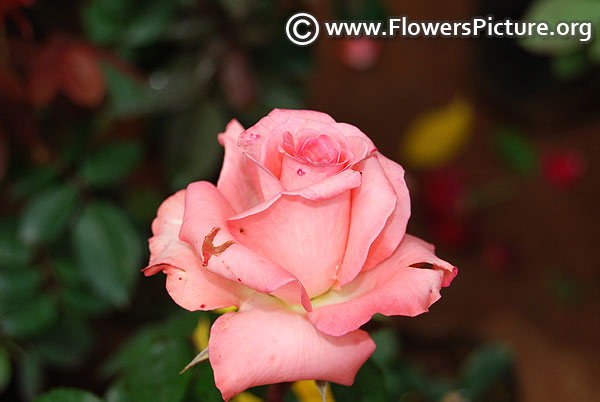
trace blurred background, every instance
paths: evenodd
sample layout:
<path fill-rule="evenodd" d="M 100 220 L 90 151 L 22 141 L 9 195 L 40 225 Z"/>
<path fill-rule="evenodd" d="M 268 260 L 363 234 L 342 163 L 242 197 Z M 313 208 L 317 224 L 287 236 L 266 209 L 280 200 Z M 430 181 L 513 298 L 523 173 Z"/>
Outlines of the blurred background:
<path fill-rule="evenodd" d="M 151 222 L 161 201 L 193 180 L 217 180 L 223 153 L 215 137 L 233 117 L 249 127 L 273 108 L 309 108 L 329 113 L 337 120 L 358 126 L 371 137 L 382 153 L 404 165 L 414 207 L 408 231 L 436 243 L 438 255 L 459 266 L 459 275 L 428 314 L 415 318 L 378 318 L 367 327 L 377 341 L 378 350 L 360 372 L 354 388 L 331 387 L 336 401 L 597 401 L 600 394 L 600 268 L 598 260 L 600 185 L 600 39 L 585 45 L 576 42 L 482 39 L 321 39 L 308 48 L 293 47 L 284 36 L 285 20 L 296 11 L 310 10 L 318 19 L 377 20 L 406 14 L 411 20 L 461 20 L 481 15 L 536 21 L 589 20 L 600 26 L 599 0 L 457 0 L 445 3 L 433 0 L 395 2 L 379 0 L 300 1 L 250 0 L 0 0 L 0 400 L 28 401 L 55 387 L 74 387 L 85 391 L 56 391 L 38 399 L 45 401 L 169 402 L 220 401 L 208 364 L 177 374 L 206 343 L 208 327 L 217 314 L 186 312 L 176 306 L 164 291 L 164 277 L 143 278 Z M 285 396 L 285 401 L 310 401 L 312 391 L 297 382 Z M 262 386 L 237 398 L 238 402 L 259 401 L 269 390 Z"/>

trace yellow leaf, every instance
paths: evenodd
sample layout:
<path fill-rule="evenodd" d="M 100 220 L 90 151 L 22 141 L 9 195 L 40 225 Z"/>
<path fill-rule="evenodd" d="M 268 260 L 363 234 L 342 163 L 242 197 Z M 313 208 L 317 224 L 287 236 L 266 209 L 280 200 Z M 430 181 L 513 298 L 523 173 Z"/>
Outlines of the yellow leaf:
<path fill-rule="evenodd" d="M 291 389 L 296 396 L 300 402 L 322 402 L 322 399 L 318 389 L 314 381 L 310 380 L 305 380 L 303 381 L 297 381 L 292 385 Z M 326 394 L 326 402 L 335 402 L 331 388 L 328 383 Z"/>
<path fill-rule="evenodd" d="M 195 346 L 198 351 L 202 351 L 208 347 L 209 334 L 210 330 L 210 321 L 208 317 L 203 315 L 199 320 L 197 325 L 192 334 L 192 340 Z"/>
<path fill-rule="evenodd" d="M 415 168 L 432 168 L 441 166 L 456 156 L 467 142 L 473 125 L 473 107 L 471 103 L 461 98 L 457 98 L 441 108 L 427 112 L 416 118 L 405 133 L 400 149 L 403 161 Z"/>
<path fill-rule="evenodd" d="M 243 392 L 234 397 L 232 401 L 233 402 L 262 402 L 263 400 L 264 399 L 260 398 L 249 392 Z"/>

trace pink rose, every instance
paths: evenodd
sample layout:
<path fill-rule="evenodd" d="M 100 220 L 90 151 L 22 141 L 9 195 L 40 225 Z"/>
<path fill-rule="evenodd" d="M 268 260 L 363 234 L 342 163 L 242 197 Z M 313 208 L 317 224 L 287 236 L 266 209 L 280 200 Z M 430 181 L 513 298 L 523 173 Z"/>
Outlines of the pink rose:
<path fill-rule="evenodd" d="M 152 226 L 154 236 L 150 240 L 150 264 L 145 270 L 146 276 L 162 271 L 167 275 L 167 290 L 176 303 L 189 310 L 210 310 L 232 306 L 240 308 L 218 318 L 211 330 L 208 352 L 217 385 L 226 401 L 251 386 L 308 379 L 323 380 L 350 385 L 360 367 L 374 351 L 375 345 L 367 333 L 359 328 L 375 314 L 415 316 L 424 312 L 440 297 L 440 287 L 450 285 L 457 268 L 435 256 L 433 246 L 404 232 L 410 213 L 410 202 L 402 167 L 380 154 L 367 136 L 354 126 L 334 121 L 329 115 L 313 111 L 275 110 L 246 131 L 235 119 L 217 139 L 225 148 L 225 158 L 217 186 L 207 182 L 196 182 L 167 199 L 161 206 Z"/>

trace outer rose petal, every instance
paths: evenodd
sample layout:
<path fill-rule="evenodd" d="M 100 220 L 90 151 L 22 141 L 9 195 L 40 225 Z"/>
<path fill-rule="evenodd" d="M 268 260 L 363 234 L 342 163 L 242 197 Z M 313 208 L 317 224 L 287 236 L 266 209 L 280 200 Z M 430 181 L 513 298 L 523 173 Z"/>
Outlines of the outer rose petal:
<path fill-rule="evenodd" d="M 340 291 L 330 291 L 322 297 L 314 300 L 314 311 L 308 314 L 310 319 L 320 331 L 333 336 L 340 336 L 356 329 L 368 321 L 374 314 L 415 316 L 427 311 L 430 306 L 440 298 L 440 287 L 448 286 L 456 274 L 456 268 L 435 256 L 433 246 L 413 236 L 407 234 L 394 254 L 375 269 L 361 274 L 351 283 L 347 285 Z M 422 263 L 433 264 L 431 269 L 412 267 Z"/>
<path fill-rule="evenodd" d="M 404 169 L 398 164 L 382 155 L 377 152 L 377 157 L 387 177 L 393 186 L 397 197 L 396 206 L 393 213 L 389 218 L 383 230 L 371 246 L 368 257 L 362 270 L 368 270 L 374 268 L 382 261 L 392 255 L 394 251 L 400 243 L 405 234 L 408 221 L 411 213 L 409 192 L 404 179 Z"/>
<path fill-rule="evenodd" d="M 166 289 L 177 304 L 188 310 L 209 310 L 238 305 L 244 288 L 239 284 L 207 271 L 203 269 L 202 264 L 192 248 L 177 237 L 183 220 L 184 208 L 185 190 L 181 190 L 164 201 L 158 210 L 157 216 L 152 225 L 153 237 L 149 240 L 150 254 L 150 261 L 148 267 L 144 269 L 145 276 L 150 276 L 162 270 L 167 276 Z"/>
<path fill-rule="evenodd" d="M 241 133 L 238 139 L 238 146 L 261 165 L 278 177 L 280 173 L 281 159 L 282 155 L 279 151 L 278 147 L 281 139 L 271 134 L 273 130 L 284 122 L 281 117 L 275 119 L 272 115 L 275 110 L 261 119 L 253 126 Z"/>
<path fill-rule="evenodd" d="M 206 238 L 215 227 L 220 229 L 212 241 L 212 245 L 218 248 L 233 241 L 234 242 L 221 253 L 208 256 L 204 263 L 207 270 L 263 293 L 272 293 L 282 288 L 286 289 L 285 296 L 290 297 L 292 287 L 295 291 L 293 300 L 285 300 L 294 303 L 301 303 L 307 310 L 311 310 L 310 301 L 305 290 L 296 277 L 275 263 L 236 242 L 228 228 L 226 219 L 235 213 L 227 201 L 211 183 L 205 182 L 197 182 L 189 185 L 186 191 L 184 216 L 179 238 L 192 246 L 198 256 L 203 255 Z"/>
<path fill-rule="evenodd" d="M 357 168 L 362 172 L 362 185 L 352 191 L 352 207 L 350 221 L 350 229 L 344 261 L 338 275 L 338 280 L 340 287 L 350 282 L 359 274 L 366 260 L 371 245 L 382 231 L 388 219 L 394 210 L 396 203 L 396 194 L 376 156 L 371 156 L 363 161 Z"/>
<path fill-rule="evenodd" d="M 358 137 L 364 140 L 368 145 L 368 154 L 377 150 L 377 149 L 371 139 L 359 129 L 351 124 L 345 123 L 335 123 L 335 127 L 340 131 L 347 137 Z M 354 154 L 357 155 L 359 154 Z"/>
<path fill-rule="evenodd" d="M 209 359 L 214 372 L 215 381 L 225 401 L 248 388 L 260 385 L 309 379 L 329 381 L 351 386 L 358 370 L 375 349 L 375 345 L 367 333 L 359 329 L 340 337 L 332 337 L 318 331 L 308 320 L 306 316 L 291 311 L 275 301 L 261 301 L 244 307 L 238 312 L 230 312 L 221 317 L 213 324 L 209 341 Z"/>
<path fill-rule="evenodd" d="M 229 228 L 234 237 L 243 245 L 283 267 L 299 279 L 311 297 L 318 295 L 328 290 L 336 280 L 336 273 L 342 261 L 347 240 L 350 211 L 350 191 L 345 191 L 328 200 L 314 201 L 305 199 L 301 197 L 283 194 L 274 202 L 259 206 L 254 210 L 228 220 Z"/>
<path fill-rule="evenodd" d="M 244 170 L 245 170 L 244 174 L 248 175 L 253 183 L 259 195 L 260 202 L 268 201 L 278 194 L 284 191 L 284 188 L 278 178 L 274 176 L 272 172 L 270 171 L 252 156 L 245 152 L 244 155 L 247 160 Z"/>
<path fill-rule="evenodd" d="M 282 109 L 275 109 L 269 113 L 269 115 L 286 117 L 287 116 L 291 116 L 303 119 L 312 120 L 318 121 L 326 123 L 335 123 L 335 121 L 332 117 L 325 113 L 311 110 L 304 110 Z"/>
<path fill-rule="evenodd" d="M 239 134 L 245 130 L 242 125 L 235 119 L 228 123 L 224 132 L 218 135 L 219 142 L 225 149 L 225 154 L 223 164 L 217 185 L 217 189 L 222 193 L 236 212 L 238 213 L 257 205 L 260 201 L 260 197 L 254 186 L 252 179 L 247 173 L 247 165 L 249 161 L 237 145 Z"/>

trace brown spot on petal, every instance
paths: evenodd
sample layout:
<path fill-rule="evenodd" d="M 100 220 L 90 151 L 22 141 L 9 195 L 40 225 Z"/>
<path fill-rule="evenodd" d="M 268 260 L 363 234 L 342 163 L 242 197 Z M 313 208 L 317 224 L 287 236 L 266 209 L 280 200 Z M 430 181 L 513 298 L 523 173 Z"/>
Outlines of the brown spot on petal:
<path fill-rule="evenodd" d="M 220 229 L 219 227 L 213 227 L 209 234 L 205 238 L 203 242 L 202 249 L 202 262 L 203 266 L 207 265 L 210 258 L 214 255 L 219 255 L 225 251 L 229 247 L 235 242 L 231 240 L 229 240 L 219 246 L 214 246 L 213 242 L 217 234 Z"/>

